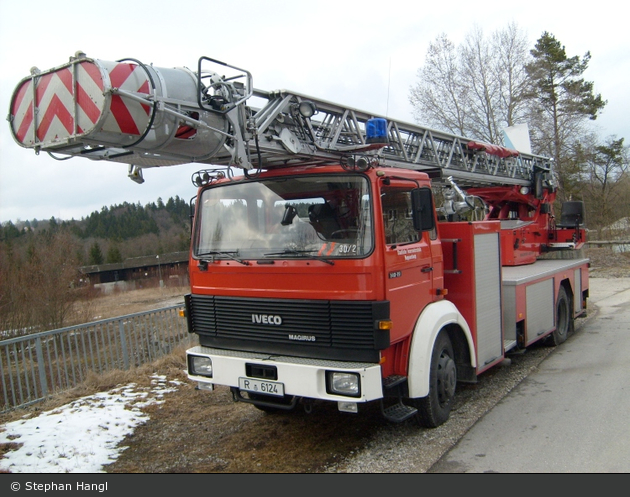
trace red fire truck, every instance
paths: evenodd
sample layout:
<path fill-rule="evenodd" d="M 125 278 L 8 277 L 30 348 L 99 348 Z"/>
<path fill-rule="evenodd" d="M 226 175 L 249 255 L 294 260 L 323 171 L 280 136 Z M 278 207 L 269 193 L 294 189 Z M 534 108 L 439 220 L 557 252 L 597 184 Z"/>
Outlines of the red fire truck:
<path fill-rule="evenodd" d="M 268 411 L 291 410 L 302 404 L 309 411 L 317 402 L 336 402 L 340 411 L 357 412 L 368 402 L 380 402 L 385 418 L 399 423 L 415 415 L 424 426 L 435 427 L 447 421 L 458 382 L 471 382 L 509 355 L 543 339 L 556 346 L 566 339 L 576 317 L 585 313 L 588 294 L 588 260 L 579 256 L 585 240 L 583 204 L 566 202 L 559 217 L 554 216 L 555 189 L 550 159 L 402 122 L 285 90 L 269 92 L 255 89 L 249 71 L 203 56 L 195 71 L 185 68 L 158 68 L 130 58 L 113 62 L 89 58 L 80 51 L 65 64 L 46 71 L 35 70 L 20 82 L 12 97 L 9 120 L 17 144 L 56 156 L 73 156 L 128 164 L 130 178 L 141 184 L 143 168 L 199 162 L 208 165 L 191 178 L 197 188 L 190 254 L 191 291 L 185 300 L 189 331 L 198 335 L 199 344 L 187 351 L 188 377 L 206 391 L 218 385 L 230 387 L 234 399 Z"/>

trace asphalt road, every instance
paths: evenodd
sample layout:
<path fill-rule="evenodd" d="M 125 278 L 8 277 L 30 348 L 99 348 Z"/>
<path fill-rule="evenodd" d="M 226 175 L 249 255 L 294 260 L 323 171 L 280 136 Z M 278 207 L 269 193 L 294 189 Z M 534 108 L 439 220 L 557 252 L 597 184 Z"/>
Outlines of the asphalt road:
<path fill-rule="evenodd" d="M 596 315 L 582 323 L 573 335 L 542 362 L 538 371 L 530 375 L 472 427 L 464 437 L 431 468 L 430 473 L 629 473 L 630 467 L 630 278 L 606 279 L 591 278 L 589 307 L 594 304 L 597 308 Z"/>

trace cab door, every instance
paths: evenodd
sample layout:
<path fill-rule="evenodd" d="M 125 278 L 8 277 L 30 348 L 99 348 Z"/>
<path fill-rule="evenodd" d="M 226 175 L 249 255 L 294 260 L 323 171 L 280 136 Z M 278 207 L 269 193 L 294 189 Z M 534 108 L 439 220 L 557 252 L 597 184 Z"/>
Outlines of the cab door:
<path fill-rule="evenodd" d="M 393 325 L 390 335 L 392 345 L 410 335 L 423 308 L 434 299 L 433 280 L 434 269 L 432 261 L 431 232 L 415 231 L 413 222 L 411 192 L 417 186 L 409 181 L 398 181 L 392 180 L 389 185 L 382 185 L 380 192 L 385 243 L 385 279 L 386 297 L 390 302 L 390 313 Z"/>

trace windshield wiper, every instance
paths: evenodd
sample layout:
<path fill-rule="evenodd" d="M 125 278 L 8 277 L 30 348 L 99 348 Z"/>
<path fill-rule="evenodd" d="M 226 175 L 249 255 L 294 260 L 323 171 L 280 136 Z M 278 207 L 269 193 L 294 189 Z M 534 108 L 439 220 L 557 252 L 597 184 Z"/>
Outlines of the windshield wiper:
<path fill-rule="evenodd" d="M 306 250 L 284 249 L 286 250 L 275 252 L 265 253 L 264 256 L 266 257 L 281 256 L 290 256 L 307 257 L 315 259 L 330 265 L 335 265 L 334 261 L 325 258 L 314 254 L 315 250 Z"/>
<path fill-rule="evenodd" d="M 212 250 L 214 251 L 209 251 L 198 254 L 197 255 L 200 259 L 206 256 L 210 256 L 213 261 L 215 256 L 225 256 L 241 264 L 246 265 L 250 265 L 249 262 L 237 257 L 239 250 L 228 251 L 224 251 Z"/>

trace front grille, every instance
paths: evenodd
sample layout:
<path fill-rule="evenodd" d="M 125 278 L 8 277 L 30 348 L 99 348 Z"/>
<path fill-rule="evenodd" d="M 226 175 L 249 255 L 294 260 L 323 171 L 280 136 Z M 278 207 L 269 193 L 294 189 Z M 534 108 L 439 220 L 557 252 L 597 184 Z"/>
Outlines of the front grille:
<path fill-rule="evenodd" d="M 348 359 L 367 358 L 378 360 L 378 350 L 389 347 L 389 334 L 374 327 L 377 320 L 389 318 L 389 301 L 342 301 L 258 299 L 212 296 L 188 295 L 186 299 L 190 331 L 198 334 L 202 345 L 240 350 L 273 352 L 279 354 Z"/>
<path fill-rule="evenodd" d="M 215 297 L 216 336 L 227 338 L 258 340 L 273 342 L 283 342 L 287 340 L 288 335 L 301 336 L 312 336 L 319 345 L 329 346 L 331 342 L 330 329 L 330 318 L 327 308 L 329 303 L 302 303 L 298 306 L 292 303 L 284 301 L 276 301 L 272 302 L 245 299 L 239 300 Z M 281 324 L 267 323 L 260 322 L 266 318 L 272 320 L 278 316 L 281 320 Z"/>

